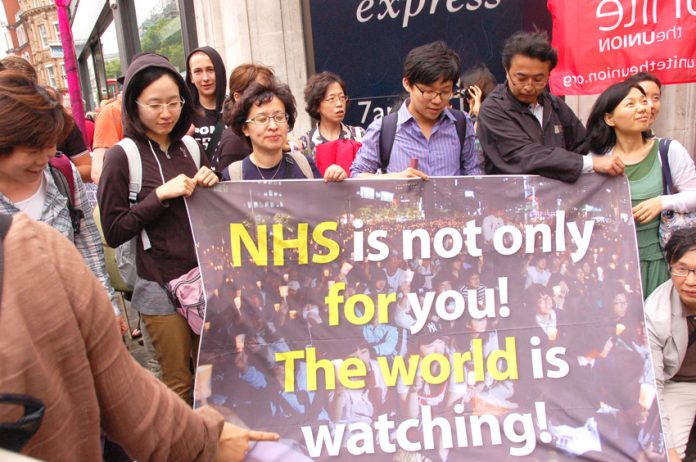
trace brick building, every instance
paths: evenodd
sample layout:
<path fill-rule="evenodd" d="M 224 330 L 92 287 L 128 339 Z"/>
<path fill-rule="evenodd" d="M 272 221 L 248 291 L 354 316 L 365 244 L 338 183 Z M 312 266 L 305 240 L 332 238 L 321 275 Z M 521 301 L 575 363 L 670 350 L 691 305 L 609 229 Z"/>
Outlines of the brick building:
<path fill-rule="evenodd" d="M 3 0 L 7 21 L 5 32 L 9 48 L 5 53 L 19 56 L 30 62 L 36 68 L 40 84 L 49 85 L 64 93 L 67 92 L 67 86 L 62 47 L 60 39 L 58 19 L 54 0 Z"/>

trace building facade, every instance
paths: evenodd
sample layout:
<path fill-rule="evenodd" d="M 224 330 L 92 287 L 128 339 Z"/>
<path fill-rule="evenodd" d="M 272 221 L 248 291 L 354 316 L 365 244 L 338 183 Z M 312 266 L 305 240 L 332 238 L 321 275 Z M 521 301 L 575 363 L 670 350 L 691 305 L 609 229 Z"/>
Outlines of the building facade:
<path fill-rule="evenodd" d="M 63 93 L 67 93 L 67 83 L 56 8 L 54 0 L 3 0 L 8 23 L 6 26 L 9 48 L 6 52 L 24 58 L 34 66 L 41 84 L 53 87 Z"/>

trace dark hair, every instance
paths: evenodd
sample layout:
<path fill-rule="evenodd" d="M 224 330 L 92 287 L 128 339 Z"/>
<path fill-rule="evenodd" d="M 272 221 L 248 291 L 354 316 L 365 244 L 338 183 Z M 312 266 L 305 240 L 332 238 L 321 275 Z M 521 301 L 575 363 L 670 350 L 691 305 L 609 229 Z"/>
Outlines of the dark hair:
<path fill-rule="evenodd" d="M 288 132 L 293 129 L 297 115 L 295 99 L 288 85 L 280 82 L 273 77 L 266 86 L 253 81 L 235 104 L 230 115 L 230 121 L 229 125 L 237 136 L 248 138 L 243 131 L 249 113 L 253 105 L 259 106 L 268 103 L 276 96 L 285 106 L 285 111 L 288 116 Z"/>
<path fill-rule="evenodd" d="M 56 144 L 63 131 L 65 120 L 62 105 L 51 97 L 46 90 L 26 75 L 10 70 L 0 72 L 0 118 L 3 122 L 0 126 L 0 155 L 10 154 L 14 148 L 20 146 L 30 148 L 46 148 Z"/>
<path fill-rule="evenodd" d="M 234 93 L 243 94 L 250 84 L 259 80 L 263 83 L 267 83 L 275 77 L 272 69 L 264 65 L 251 63 L 246 63 L 238 66 L 231 73 L 228 83 L 229 95 L 223 107 L 223 119 L 226 125 L 232 126 L 232 113 L 235 102 Z"/>
<path fill-rule="evenodd" d="M 445 82 L 450 81 L 454 83 L 458 81 L 461 70 L 461 62 L 459 56 L 452 49 L 448 48 L 444 41 L 438 41 L 417 47 L 409 51 L 404 62 L 403 75 L 410 85 L 421 83 L 427 85 L 435 82 L 442 78 Z"/>
<path fill-rule="evenodd" d="M 22 74 L 29 78 L 34 82 L 38 82 L 38 76 L 36 70 L 32 64 L 24 58 L 14 55 L 8 55 L 1 59 L 0 62 L 6 70 L 13 70 Z"/>
<path fill-rule="evenodd" d="M 665 258 L 670 266 L 679 260 L 688 252 L 692 250 L 696 250 L 696 228 L 683 228 L 674 231 L 671 237 L 665 246 Z"/>
<path fill-rule="evenodd" d="M 461 86 L 465 88 L 472 86 L 478 86 L 482 92 L 481 100 L 483 101 L 488 94 L 493 91 L 497 82 L 495 77 L 489 69 L 484 63 L 480 63 L 471 67 L 464 72 L 461 77 Z"/>
<path fill-rule="evenodd" d="M 170 76 L 174 81 L 178 87 L 180 96 L 184 99 L 184 104 L 180 112 L 179 118 L 173 128 L 169 135 L 170 140 L 179 140 L 185 135 L 190 127 L 192 115 L 194 114 L 194 109 L 190 94 L 183 78 L 171 70 L 163 67 L 155 66 L 151 66 L 145 68 L 134 75 L 128 83 L 128 98 L 123 98 L 124 111 L 126 114 L 125 122 L 134 133 L 136 135 L 145 138 L 147 130 L 143 125 L 138 116 L 138 108 L 137 99 L 147 87 L 162 77 L 166 75 Z"/>
<path fill-rule="evenodd" d="M 501 54 L 503 67 L 506 71 L 509 70 L 512 58 L 516 55 L 522 55 L 531 58 L 550 63 L 550 70 L 556 67 L 558 61 L 557 52 L 549 42 L 547 33 L 544 31 L 529 32 L 525 31 L 518 31 L 508 38 L 505 43 Z"/>
<path fill-rule="evenodd" d="M 639 84 L 645 81 L 650 81 L 655 83 L 660 90 L 662 86 L 660 80 L 655 76 L 649 73 L 645 72 L 639 72 L 630 76 L 623 81 L 626 83 L 635 84 Z"/>
<path fill-rule="evenodd" d="M 320 120 L 319 106 L 324 99 L 327 89 L 332 83 L 339 83 L 345 95 L 347 92 L 345 84 L 341 77 L 331 72 L 326 71 L 310 76 L 304 90 L 304 95 L 306 103 L 305 109 L 311 118 L 318 121 Z"/>
<path fill-rule="evenodd" d="M 533 310 L 536 306 L 536 304 L 544 295 L 553 296 L 552 290 L 547 287 L 536 283 L 529 286 L 525 291 L 525 298 L 527 306 Z"/>
<path fill-rule="evenodd" d="M 645 96 L 645 90 L 638 85 L 624 82 L 620 82 L 612 85 L 603 92 L 598 98 L 593 106 L 587 122 L 587 131 L 585 143 L 590 150 L 598 154 L 604 154 L 611 150 L 616 143 L 616 134 L 614 128 L 608 125 L 605 120 L 605 115 L 614 111 L 616 108 L 632 89 L 637 89 Z M 649 132 L 642 132 L 642 138 L 646 141 L 649 137 Z"/>

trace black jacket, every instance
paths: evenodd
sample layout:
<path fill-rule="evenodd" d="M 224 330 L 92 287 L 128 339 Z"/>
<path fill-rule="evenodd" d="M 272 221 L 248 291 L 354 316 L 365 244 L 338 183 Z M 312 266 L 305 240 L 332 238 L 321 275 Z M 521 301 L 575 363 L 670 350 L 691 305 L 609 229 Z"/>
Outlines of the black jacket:
<path fill-rule="evenodd" d="M 485 170 L 487 174 L 536 174 L 567 182 L 575 182 L 582 173 L 583 160 L 581 146 L 585 138 L 585 128 L 570 108 L 561 100 L 545 90 L 539 98 L 539 102 L 543 107 L 543 128 L 526 104 L 519 102 L 509 91 L 507 82 L 498 85 L 484 101 L 479 112 L 477 134 L 485 156 Z"/>

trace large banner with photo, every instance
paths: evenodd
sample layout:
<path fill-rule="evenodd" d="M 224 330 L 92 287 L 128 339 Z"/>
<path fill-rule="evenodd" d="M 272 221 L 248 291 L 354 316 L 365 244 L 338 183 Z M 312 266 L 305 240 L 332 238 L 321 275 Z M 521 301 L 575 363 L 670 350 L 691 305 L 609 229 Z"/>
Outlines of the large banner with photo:
<path fill-rule="evenodd" d="M 257 461 L 367 460 L 383 461 L 508 460 L 666 461 L 644 323 L 636 240 L 627 180 L 586 174 L 571 185 L 535 176 L 436 178 L 428 180 L 389 180 L 227 182 L 208 190 L 201 188 L 187 201 L 207 299 L 207 313 L 200 349 L 195 397 L 197 405 L 213 405 L 235 424 L 281 433 L 281 441 L 254 444 L 246 459 Z"/>
<path fill-rule="evenodd" d="M 613 83 L 620 82 L 631 75 L 640 72 L 648 72 L 658 77 L 663 84 L 687 83 L 696 81 L 696 6 L 692 0 L 681 1 L 635 0 L 596 0 L 592 1 L 562 0 L 548 0 L 548 7 L 553 19 L 553 45 L 559 52 L 558 65 L 551 74 L 550 85 L 553 93 L 561 95 L 590 94 L 600 93 Z"/>

